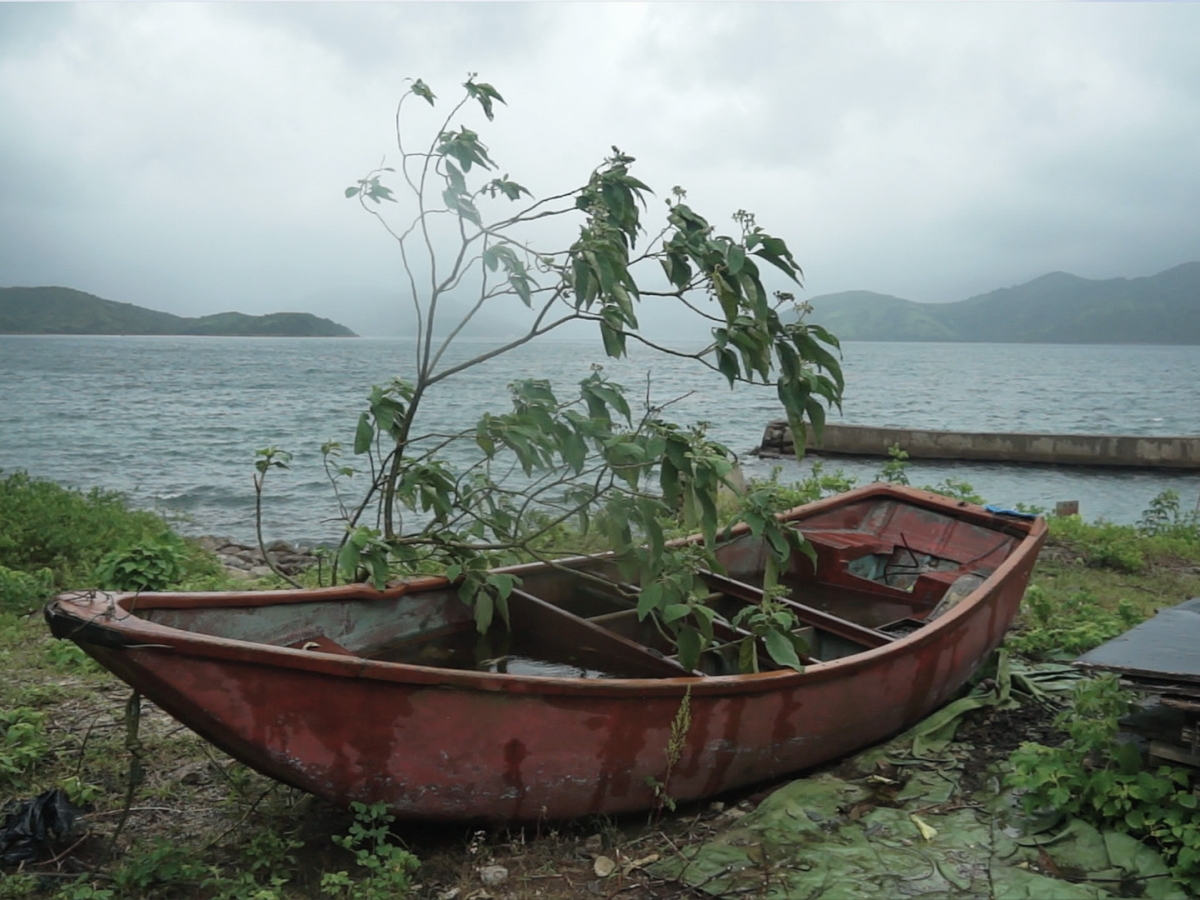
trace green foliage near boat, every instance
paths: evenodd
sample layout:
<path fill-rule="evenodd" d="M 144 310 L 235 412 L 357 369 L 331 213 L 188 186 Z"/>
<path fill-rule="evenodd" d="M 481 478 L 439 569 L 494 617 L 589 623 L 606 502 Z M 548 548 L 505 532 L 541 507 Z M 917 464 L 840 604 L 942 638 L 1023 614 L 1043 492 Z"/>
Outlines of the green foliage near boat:
<path fill-rule="evenodd" d="M 221 569 L 213 557 L 179 537 L 161 517 L 150 511 L 131 509 L 123 495 L 111 491 L 70 489 L 19 471 L 0 478 L 0 610 L 23 612 L 40 606 L 56 590 L 95 587 L 107 587 L 123 590 L 161 589 L 182 582 L 219 579 Z"/>
<path fill-rule="evenodd" d="M 1173 879 L 1195 897 L 1200 891 L 1200 800 L 1190 787 L 1191 775 L 1187 770 L 1173 766 L 1144 767 L 1136 743 L 1118 740 L 1119 720 L 1129 709 L 1131 696 L 1120 689 L 1116 676 L 1109 675 L 1083 681 L 1076 689 L 1070 706 L 1055 722 L 1070 735 L 1064 744 L 1053 748 L 1027 742 L 1011 756 L 1013 771 L 1007 783 L 1022 793 L 1021 802 L 1028 813 L 1054 811 L 1083 819 L 1098 827 L 1121 831 L 1158 849 L 1170 867 Z"/>

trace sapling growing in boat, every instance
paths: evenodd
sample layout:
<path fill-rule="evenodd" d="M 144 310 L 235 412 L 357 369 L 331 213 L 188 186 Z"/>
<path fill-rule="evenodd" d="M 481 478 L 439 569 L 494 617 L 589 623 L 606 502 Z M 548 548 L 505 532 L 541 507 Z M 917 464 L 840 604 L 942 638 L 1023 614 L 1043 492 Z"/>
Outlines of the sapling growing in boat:
<path fill-rule="evenodd" d="M 377 586 L 402 573 L 441 571 L 458 582 L 481 634 L 508 617 L 507 600 L 518 579 L 491 568 L 520 560 L 551 561 L 565 554 L 612 552 L 622 575 L 617 587 L 677 646 L 681 664 L 691 669 L 714 640 L 714 616 L 698 568 L 720 568 L 710 551 L 720 532 L 717 491 L 730 487 L 735 456 L 699 426 L 681 426 L 666 419 L 672 400 L 655 401 L 648 388 L 638 404 L 598 365 L 569 392 L 538 378 L 511 383 L 512 407 L 450 430 L 430 425 L 425 402 L 430 393 L 470 370 L 575 323 L 588 323 L 599 332 L 598 351 L 620 359 L 632 341 L 720 373 L 734 386 L 772 389 L 784 408 L 802 454 L 806 421 L 819 436 L 827 407 L 840 405 L 843 383 L 834 336 L 806 320 L 792 293 L 767 289 L 768 270 L 799 286 L 803 271 L 784 240 L 767 232 L 748 211 L 734 213 L 732 234 L 724 234 L 692 208 L 680 187 L 667 195 L 662 222 L 646 224 L 650 188 L 631 173 L 635 159 L 617 148 L 577 186 L 538 199 L 498 166 L 479 133 L 458 122 L 471 111 L 491 122 L 504 99 L 496 89 L 470 75 L 461 96 L 418 145 L 408 124 L 416 109 L 437 108 L 437 96 L 421 79 L 413 80 L 395 108 L 396 164 L 371 170 L 344 191 L 381 225 L 398 250 L 417 331 L 411 370 L 371 391 L 354 435 L 353 452 L 364 461 L 366 484 L 356 502 L 345 501 L 348 468 L 335 459 L 341 444 L 324 447 L 345 530 L 336 559 L 335 580 L 369 579 Z M 710 337 L 702 349 L 652 340 L 639 325 L 639 308 L 648 297 L 706 323 Z M 524 306 L 527 323 L 518 335 L 464 357 L 447 354 L 481 311 L 507 304 Z M 742 515 L 755 536 L 764 540 L 775 572 L 804 544 L 798 532 L 780 525 L 762 495 L 742 498 Z M 776 609 L 752 621 L 776 664 L 799 666 L 793 621 Z M 705 535 L 704 545 L 674 545 L 669 539 L 682 525 Z M 448 461 L 448 447 L 472 443 L 473 461 L 457 468 Z M 550 250 L 545 246 L 566 224 L 575 234 Z M 453 304 L 466 296 L 466 310 L 444 323 Z M 741 654 L 746 666 L 758 668 L 753 650 Z"/>

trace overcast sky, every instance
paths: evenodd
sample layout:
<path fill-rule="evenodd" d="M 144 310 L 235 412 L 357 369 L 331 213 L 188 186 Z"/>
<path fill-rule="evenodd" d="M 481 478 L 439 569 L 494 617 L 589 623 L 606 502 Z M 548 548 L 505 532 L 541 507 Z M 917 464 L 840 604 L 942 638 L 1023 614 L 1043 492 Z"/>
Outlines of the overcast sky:
<path fill-rule="evenodd" d="M 724 230 L 739 207 L 756 212 L 760 225 L 788 240 L 805 271 L 807 296 L 860 288 L 922 301 L 949 302 L 1060 270 L 1091 278 L 1148 275 L 1200 257 L 1200 4 L 788 4 L 228 3 L 2 4 L 0 17 L 0 285 L 60 285 L 191 317 L 235 308 L 251 314 L 294 309 L 331 317 L 367 335 L 395 330 L 380 298 L 400 287 L 399 259 L 386 237 L 342 191 L 394 148 L 392 114 L 407 77 L 421 77 L 446 101 L 471 70 L 508 100 L 491 127 L 478 115 L 461 120 L 480 131 L 502 170 L 542 197 L 581 183 L 614 143 L 638 159 L 634 172 L 664 197 L 675 183 L 689 189 L 689 203 Z"/>

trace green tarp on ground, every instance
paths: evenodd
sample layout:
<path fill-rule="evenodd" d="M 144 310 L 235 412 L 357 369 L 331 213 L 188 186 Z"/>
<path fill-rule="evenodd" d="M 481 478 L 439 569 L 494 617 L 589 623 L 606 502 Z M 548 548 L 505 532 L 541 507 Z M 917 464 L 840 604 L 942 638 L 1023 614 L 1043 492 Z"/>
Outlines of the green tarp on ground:
<path fill-rule="evenodd" d="M 995 900 L 1095 900 L 1099 898 L 1141 896 L 1163 900 L 1188 897 L 1170 878 L 1165 864 L 1153 850 L 1125 835 L 1101 832 L 1078 820 L 1044 830 L 1018 813 L 1014 800 L 993 778 L 991 787 L 964 796 L 960 783 L 972 746 L 953 740 L 958 723 L 968 711 L 985 706 L 1009 707 L 1067 689 L 1075 674 L 1063 666 L 1022 667 L 998 655 L 994 677 L 887 745 L 870 749 L 838 767 L 841 776 L 828 772 L 800 779 L 772 793 L 752 812 L 734 821 L 717 837 L 653 866 L 654 873 L 729 900 L 831 900 L 863 898 L 991 898 Z"/>

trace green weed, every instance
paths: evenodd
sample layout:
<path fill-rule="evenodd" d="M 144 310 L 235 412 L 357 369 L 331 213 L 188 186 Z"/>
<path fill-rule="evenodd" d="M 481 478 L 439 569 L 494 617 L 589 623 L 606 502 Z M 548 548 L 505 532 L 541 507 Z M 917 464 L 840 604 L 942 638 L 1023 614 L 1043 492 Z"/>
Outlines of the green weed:
<path fill-rule="evenodd" d="M 81 875 L 72 883 L 60 889 L 54 896 L 54 900 L 112 900 L 115 895 L 114 889 L 97 887 L 93 880 L 86 875 Z"/>
<path fill-rule="evenodd" d="M 1140 610 L 1128 600 L 1119 600 L 1116 611 L 1110 611 L 1099 605 L 1097 598 L 1086 590 L 1078 590 L 1063 598 L 1050 593 L 1037 585 L 1031 585 L 1024 596 L 1022 630 L 1008 637 L 1006 644 L 1009 648 L 1025 656 L 1035 658 L 1073 658 L 1126 631 L 1144 619 Z"/>
<path fill-rule="evenodd" d="M 181 564 L 183 553 L 178 541 L 160 539 L 109 552 L 101 560 L 95 572 L 102 588 L 123 591 L 163 591 L 177 581 L 183 573 Z"/>
<path fill-rule="evenodd" d="M 148 897 L 151 891 L 175 885 L 185 885 L 197 883 L 211 872 L 203 865 L 195 861 L 194 853 L 184 846 L 164 838 L 158 838 L 149 847 L 136 849 L 127 854 L 112 875 L 114 884 L 123 896 Z"/>
<path fill-rule="evenodd" d="M 1076 816 L 1099 827 L 1114 829 L 1157 846 L 1170 867 L 1174 879 L 1193 894 L 1200 890 L 1200 800 L 1189 788 L 1190 775 L 1184 770 L 1162 765 L 1153 772 L 1143 769 L 1136 744 L 1117 740 L 1118 720 L 1129 708 L 1129 696 L 1120 689 L 1115 675 L 1082 682 L 1073 695 L 1073 707 L 1059 715 L 1055 723 L 1070 735 L 1061 747 L 1053 748 L 1027 742 L 1010 757 L 1015 771 L 1008 777 L 1009 785 L 1022 793 L 1022 804 L 1027 812 L 1053 810 Z"/>
<path fill-rule="evenodd" d="M 1172 490 L 1166 490 L 1154 498 L 1139 520 L 1136 528 L 1141 534 L 1153 537 L 1180 538 L 1189 542 L 1200 542 L 1200 507 L 1189 512 L 1184 512 L 1181 508 L 1179 494 Z"/>
<path fill-rule="evenodd" d="M 93 660 L 76 644 L 70 641 L 60 640 L 47 644 L 45 650 L 46 658 L 55 669 L 62 671 L 68 670 L 98 672 L 102 671 L 100 666 Z"/>
<path fill-rule="evenodd" d="M 894 444 L 888 449 L 889 461 L 885 463 L 877 474 L 875 480 L 900 485 L 909 485 L 910 481 L 907 473 L 909 454 L 900 448 L 899 444 Z"/>
<path fill-rule="evenodd" d="M 874 480 L 905 486 L 912 484 L 908 473 L 910 462 L 909 454 L 894 443 L 888 450 L 889 460 L 881 467 Z M 988 502 L 977 493 L 970 483 L 947 477 L 935 485 L 925 485 L 922 489 L 981 506 Z"/>
<path fill-rule="evenodd" d="M 987 503 L 986 499 L 976 492 L 972 485 L 968 482 L 947 477 L 932 486 L 928 485 L 924 486 L 925 490 L 977 505 L 983 505 Z"/>
<path fill-rule="evenodd" d="M 19 571 L 0 565 L 0 611 L 19 613 L 26 613 L 41 607 L 54 592 L 53 572 L 45 568 L 30 572 Z"/>
<path fill-rule="evenodd" d="M 20 872 L 6 874 L 0 877 L 0 900 L 21 900 L 35 896 L 39 888 L 38 879 L 32 875 Z"/>
<path fill-rule="evenodd" d="M 104 554 L 117 547 L 160 538 L 169 533 L 169 528 L 161 518 L 151 512 L 130 510 L 121 494 L 97 489 L 86 492 L 63 487 L 53 482 L 32 478 L 23 472 L 15 472 L 0 481 L 0 565 L 28 573 L 44 569 L 52 570 L 57 587 L 86 586 L 94 569 Z"/>
<path fill-rule="evenodd" d="M 21 707 L 0 712 L 0 785 L 32 769 L 47 753 L 49 746 L 44 727 L 44 714 L 26 707 Z"/>
<path fill-rule="evenodd" d="M 158 589 L 203 580 L 209 589 L 226 586 L 215 557 L 176 535 L 162 518 L 149 511 L 130 509 L 121 493 L 96 489 L 84 492 L 16 472 L 0 478 L 0 610 L 27 612 L 42 605 L 56 590 L 104 585 L 120 590 Z"/>
<path fill-rule="evenodd" d="M 411 875 L 420 865 L 419 860 L 407 850 L 394 842 L 389 829 L 394 817 L 386 813 L 386 807 L 381 803 L 371 805 L 355 802 L 350 805 L 355 814 L 355 820 L 346 836 L 333 836 L 333 842 L 353 853 L 358 866 L 366 870 L 366 877 L 356 882 L 346 870 L 324 874 L 321 883 L 322 894 L 339 900 L 389 900 L 406 896 L 411 888 Z"/>

